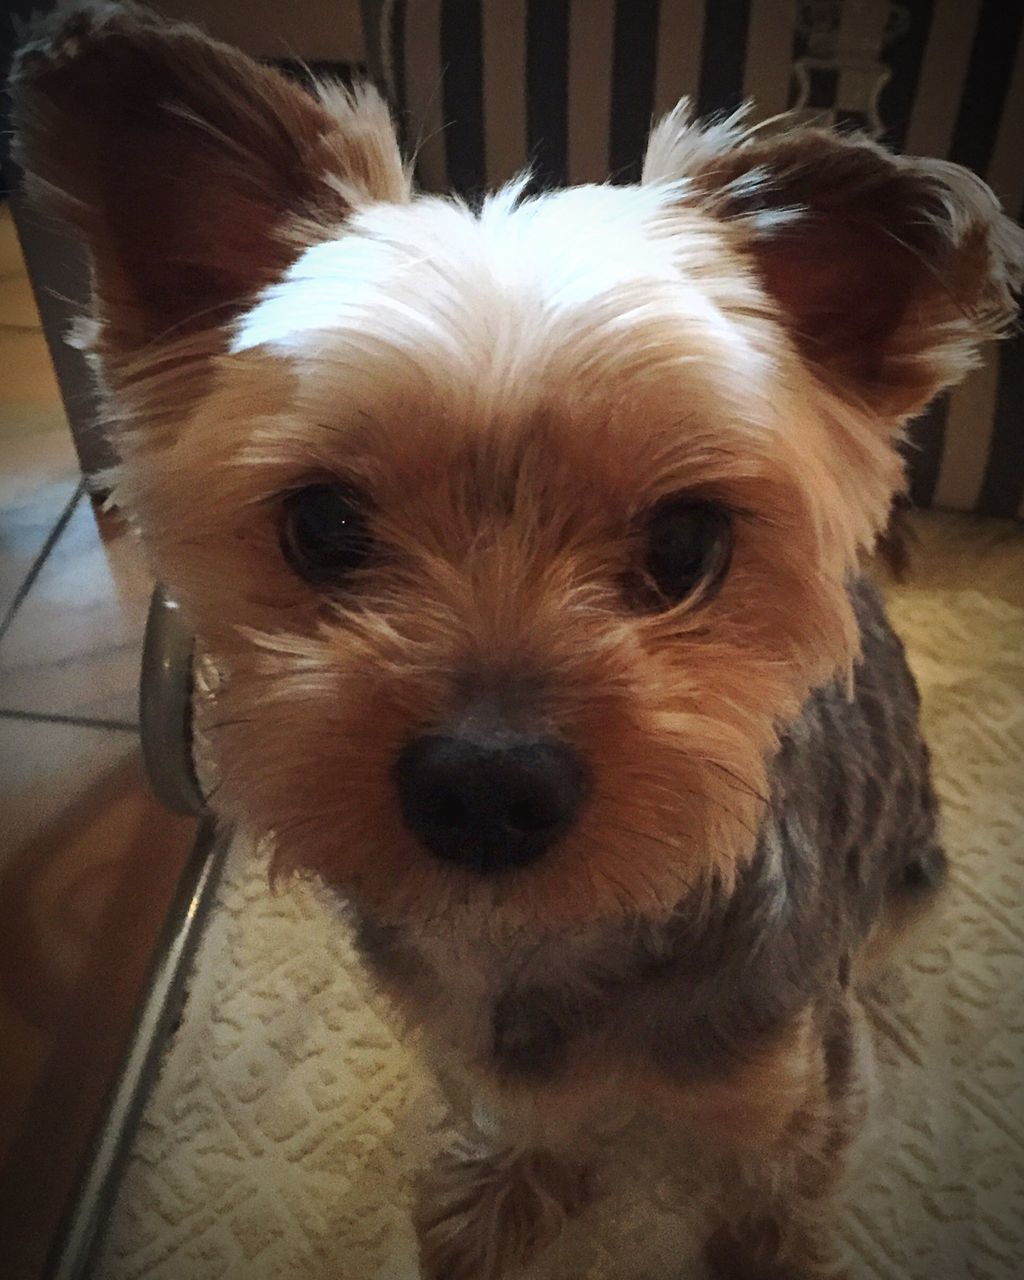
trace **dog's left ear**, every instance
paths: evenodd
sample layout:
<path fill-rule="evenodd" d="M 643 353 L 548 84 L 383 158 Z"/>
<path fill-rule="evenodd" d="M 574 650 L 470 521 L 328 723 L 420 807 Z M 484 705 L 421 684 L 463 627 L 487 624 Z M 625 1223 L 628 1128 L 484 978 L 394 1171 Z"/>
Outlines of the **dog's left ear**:
<path fill-rule="evenodd" d="M 895 156 L 867 138 L 807 126 L 774 133 L 744 129 L 735 118 L 701 127 L 690 121 L 685 102 L 655 128 L 649 143 L 643 175 L 644 182 L 682 181 L 681 201 L 706 208 L 729 226 L 741 251 L 748 254 L 806 361 L 839 393 L 896 422 L 924 407 L 940 389 L 959 380 L 976 361 L 980 342 L 1004 335 L 1018 311 L 1013 297 L 1024 281 L 1024 233 L 1002 213 L 992 191 L 969 171 L 948 162 Z"/>
<path fill-rule="evenodd" d="M 302 234 L 330 233 L 362 202 L 408 199 L 408 181 L 386 107 L 370 88 L 353 94 L 334 88 L 314 94 L 187 24 L 168 23 L 136 5 L 83 0 L 61 6 L 18 55 L 11 78 L 16 156 L 26 171 L 29 190 L 39 205 L 63 218 L 87 243 L 92 261 L 96 307 L 108 354 L 129 355 L 165 335 L 177 337 L 227 321 L 299 256 Z"/>

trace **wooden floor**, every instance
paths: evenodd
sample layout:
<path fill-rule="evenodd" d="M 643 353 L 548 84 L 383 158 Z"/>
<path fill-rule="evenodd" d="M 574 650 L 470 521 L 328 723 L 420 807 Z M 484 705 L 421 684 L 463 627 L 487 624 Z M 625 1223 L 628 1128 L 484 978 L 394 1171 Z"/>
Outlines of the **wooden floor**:
<path fill-rule="evenodd" d="M 151 582 L 130 535 L 115 515 L 100 515 L 84 491 L 8 210 L 0 205 L 0 1274 L 7 1280 L 32 1280 L 39 1275 L 123 1048 L 147 965 L 192 841 L 193 822 L 168 815 L 146 790 L 137 738 L 137 685 L 141 642 Z"/>

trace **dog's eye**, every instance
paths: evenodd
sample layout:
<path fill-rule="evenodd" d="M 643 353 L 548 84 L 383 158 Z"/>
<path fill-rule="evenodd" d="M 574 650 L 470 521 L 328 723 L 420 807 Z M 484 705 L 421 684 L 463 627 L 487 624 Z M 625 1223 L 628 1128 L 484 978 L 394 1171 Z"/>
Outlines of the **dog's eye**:
<path fill-rule="evenodd" d="M 663 607 L 671 607 L 700 592 L 705 596 L 720 584 L 729 567 L 733 544 L 732 520 L 729 511 L 722 505 L 713 501 L 685 496 L 667 499 L 655 508 L 647 526 L 645 561 L 646 576 L 656 589 Z"/>
<path fill-rule="evenodd" d="M 356 494 L 342 483 L 312 483 L 287 495 L 284 500 L 280 539 L 283 553 L 290 566 L 305 580 L 316 585 L 336 585 L 365 563 L 372 549 L 372 543 L 364 511 Z"/>

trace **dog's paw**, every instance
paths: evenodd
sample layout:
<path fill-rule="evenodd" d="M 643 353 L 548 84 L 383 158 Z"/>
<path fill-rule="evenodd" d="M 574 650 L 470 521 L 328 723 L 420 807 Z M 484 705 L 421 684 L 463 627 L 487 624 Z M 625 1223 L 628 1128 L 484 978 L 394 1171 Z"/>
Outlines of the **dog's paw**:
<path fill-rule="evenodd" d="M 423 1280 L 500 1280 L 525 1263 L 554 1240 L 566 1219 L 579 1213 L 592 1196 L 587 1170 L 564 1163 L 545 1151 L 495 1152 L 462 1142 L 441 1156 L 421 1186 L 416 1218 Z"/>
<path fill-rule="evenodd" d="M 848 1272 L 836 1254 L 828 1237 L 789 1232 L 777 1223 L 764 1220 L 746 1224 L 739 1230 L 721 1228 L 712 1235 L 704 1248 L 704 1261 L 710 1280 L 850 1280 Z"/>

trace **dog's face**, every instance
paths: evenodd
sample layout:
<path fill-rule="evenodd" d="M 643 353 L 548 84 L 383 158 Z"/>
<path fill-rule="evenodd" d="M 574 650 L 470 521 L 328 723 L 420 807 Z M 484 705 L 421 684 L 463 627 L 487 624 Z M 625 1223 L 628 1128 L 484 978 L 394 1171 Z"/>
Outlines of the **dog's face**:
<path fill-rule="evenodd" d="M 146 457 L 139 498 L 180 581 L 201 632 L 228 661 L 231 675 L 211 728 L 232 793 L 278 834 L 279 854 L 393 906 L 438 911 L 438 895 L 479 891 L 529 912 L 580 913 L 671 905 L 712 864 L 726 872 L 757 823 L 774 720 L 793 714 L 812 680 L 823 678 L 851 652 L 842 576 L 853 544 L 838 509 L 840 453 L 779 372 L 803 379 L 747 274 L 710 218 L 678 213 L 659 191 L 603 189 L 559 193 L 525 205 L 506 195 L 477 213 L 427 199 L 357 212 L 339 236 L 310 248 L 235 326 L 216 383 L 165 454 Z M 196 460 L 204 459 L 207 498 L 195 513 Z M 876 503 L 896 480 L 885 452 Z M 687 280 L 688 254 L 707 278 Z"/>
<path fill-rule="evenodd" d="M 529 199 L 509 189 L 475 209 L 412 194 L 386 113 L 373 95 L 309 94 L 187 28 L 157 26 L 141 12 L 96 8 L 24 53 L 14 80 L 22 154 L 39 193 L 88 237 L 96 274 L 95 357 L 110 391 L 124 460 L 117 493 L 137 518 L 157 572 L 177 594 L 228 677 L 206 726 L 222 777 L 218 804 L 276 835 L 279 865 L 314 871 L 387 918 L 425 920 L 462 904 L 545 925 L 669 908 L 713 875 L 727 883 L 760 822 L 775 734 L 813 687 L 854 660 L 857 638 L 843 584 L 883 523 L 903 473 L 895 447 L 902 421 L 969 365 L 976 343 L 1008 323 L 1021 243 L 983 187 L 949 166 L 895 160 L 868 143 L 808 130 L 768 138 L 723 124 L 701 132 L 677 112 L 654 133 L 641 185 L 577 189 Z"/>

